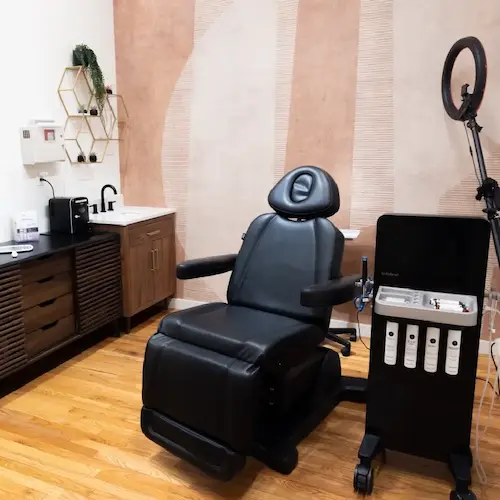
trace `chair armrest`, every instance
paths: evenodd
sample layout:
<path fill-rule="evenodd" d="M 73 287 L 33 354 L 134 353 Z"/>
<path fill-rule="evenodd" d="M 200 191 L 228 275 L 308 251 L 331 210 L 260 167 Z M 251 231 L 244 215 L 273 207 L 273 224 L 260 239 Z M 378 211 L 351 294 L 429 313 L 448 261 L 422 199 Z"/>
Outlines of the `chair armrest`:
<path fill-rule="evenodd" d="M 211 276 L 224 273 L 232 270 L 234 266 L 237 257 L 237 253 L 217 256 L 188 260 L 177 265 L 176 272 L 177 279 L 183 280 Z"/>
<path fill-rule="evenodd" d="M 301 291 L 301 305 L 308 307 L 327 307 L 342 304 L 353 300 L 355 296 L 356 282 L 360 280 L 362 276 L 353 275 L 332 280 L 322 284 L 311 285 Z"/>

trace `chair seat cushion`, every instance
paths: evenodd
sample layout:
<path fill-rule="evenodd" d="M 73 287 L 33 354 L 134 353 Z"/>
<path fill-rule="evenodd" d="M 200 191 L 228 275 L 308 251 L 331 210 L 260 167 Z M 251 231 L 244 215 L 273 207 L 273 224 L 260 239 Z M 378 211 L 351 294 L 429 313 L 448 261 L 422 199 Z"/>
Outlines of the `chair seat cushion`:
<path fill-rule="evenodd" d="M 320 327 L 291 318 L 245 307 L 229 305 L 225 303 L 211 303 L 166 315 L 160 323 L 158 332 L 187 343 L 208 349 L 249 363 L 278 368 L 290 367 L 304 360 L 324 339 L 324 334 Z"/>

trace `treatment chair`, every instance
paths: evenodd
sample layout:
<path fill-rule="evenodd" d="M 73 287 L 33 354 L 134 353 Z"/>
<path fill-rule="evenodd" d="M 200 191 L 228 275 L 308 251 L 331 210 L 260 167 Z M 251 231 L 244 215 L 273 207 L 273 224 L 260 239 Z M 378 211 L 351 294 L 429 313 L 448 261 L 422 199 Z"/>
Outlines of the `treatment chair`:
<path fill-rule="evenodd" d="M 220 479 L 229 480 L 244 466 L 246 456 L 252 456 L 278 472 L 288 474 L 295 468 L 298 459 L 297 446 L 329 413 L 342 400 L 364 401 L 365 380 L 342 378 L 339 356 L 335 351 L 321 346 L 327 333 L 332 306 L 353 300 L 357 277 L 339 277 L 345 239 L 342 234 L 328 219 L 340 209 L 338 186 L 328 173 L 316 167 L 302 166 L 285 175 L 269 194 L 268 203 L 277 212 L 259 216 L 249 226 L 238 254 L 191 260 L 177 266 L 177 278 L 182 279 L 199 278 L 232 271 L 227 293 L 227 302 L 210 303 L 167 315 L 160 323 L 157 333 L 148 342 L 144 360 L 141 426 L 146 436 L 175 455 L 195 465 L 205 472 Z"/>

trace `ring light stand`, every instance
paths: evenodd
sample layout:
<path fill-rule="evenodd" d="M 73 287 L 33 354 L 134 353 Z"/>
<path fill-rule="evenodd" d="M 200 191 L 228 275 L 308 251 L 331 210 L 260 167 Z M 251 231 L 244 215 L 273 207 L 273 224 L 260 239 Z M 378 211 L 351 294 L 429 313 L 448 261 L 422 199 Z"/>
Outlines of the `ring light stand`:
<path fill-rule="evenodd" d="M 499 218 L 500 196 L 500 189 L 496 180 L 488 177 L 485 164 L 480 138 L 481 127 L 476 120 L 477 112 L 481 104 L 484 95 L 487 73 L 487 64 L 484 48 L 480 41 L 474 37 L 467 37 L 459 40 L 452 46 L 446 58 L 443 69 L 441 90 L 444 108 L 452 120 L 463 121 L 471 131 L 475 148 L 481 184 L 477 189 L 476 200 L 484 199 L 487 207 L 483 210 L 486 214 L 490 223 L 497 259 L 500 266 L 500 222 Z M 462 102 L 460 108 L 456 107 L 453 101 L 451 90 L 451 77 L 454 64 L 460 52 L 465 49 L 469 49 L 472 53 L 474 60 L 476 73 L 473 94 L 468 91 L 469 84 L 465 83 L 461 89 Z"/>

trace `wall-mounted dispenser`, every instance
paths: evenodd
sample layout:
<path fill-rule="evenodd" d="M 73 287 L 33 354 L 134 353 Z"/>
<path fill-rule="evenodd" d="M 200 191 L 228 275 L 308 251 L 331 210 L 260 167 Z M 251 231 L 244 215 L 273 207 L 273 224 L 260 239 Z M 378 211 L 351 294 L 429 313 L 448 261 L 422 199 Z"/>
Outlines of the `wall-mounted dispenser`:
<path fill-rule="evenodd" d="M 21 148 L 23 165 L 33 165 L 41 163 L 45 163 L 56 162 L 65 160 L 65 155 L 63 135 L 63 126 L 54 122 L 53 120 L 32 120 L 27 126 L 20 129 Z"/>

